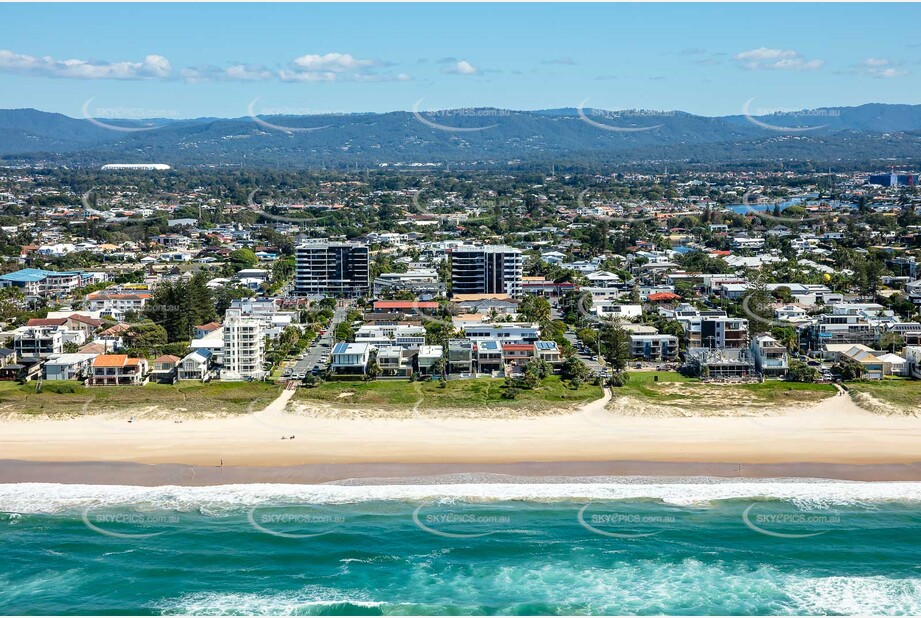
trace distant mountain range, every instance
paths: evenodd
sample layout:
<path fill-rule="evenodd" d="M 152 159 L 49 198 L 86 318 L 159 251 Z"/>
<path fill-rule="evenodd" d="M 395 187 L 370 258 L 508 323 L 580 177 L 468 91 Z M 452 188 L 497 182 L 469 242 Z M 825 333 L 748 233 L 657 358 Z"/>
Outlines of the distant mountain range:
<path fill-rule="evenodd" d="M 234 166 L 290 168 L 341 168 L 385 165 L 442 165 L 501 168 L 555 165 L 591 168 L 637 165 L 711 166 L 717 164 L 770 164 L 829 166 L 916 164 L 921 160 L 921 105 L 868 104 L 762 116 L 703 117 L 682 112 L 616 111 L 571 108 L 531 111 L 516 111 L 482 108 L 413 113 L 405 112 L 296 116 L 264 116 L 227 119 L 143 120 L 78 119 L 31 109 L 0 110 L 0 155 L 7 163 L 43 161 L 58 165 L 95 166 L 107 163 L 157 162 L 177 166 Z"/>

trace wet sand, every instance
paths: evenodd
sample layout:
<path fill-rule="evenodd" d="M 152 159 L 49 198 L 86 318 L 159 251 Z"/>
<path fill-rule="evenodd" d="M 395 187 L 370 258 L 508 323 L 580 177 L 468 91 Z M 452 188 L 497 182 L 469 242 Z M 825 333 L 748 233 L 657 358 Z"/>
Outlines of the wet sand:
<path fill-rule="evenodd" d="M 458 475 L 457 483 L 483 474 L 497 481 L 504 477 L 510 482 L 550 482 L 555 478 L 621 477 L 680 478 L 695 477 L 761 479 L 826 479 L 860 481 L 921 481 L 921 463 L 901 465 L 851 465 L 812 463 L 758 464 L 616 461 L 606 462 L 526 462 L 511 464 L 410 464 L 378 463 L 356 464 L 313 464 L 287 467 L 195 466 L 180 464 L 141 464 L 129 462 L 40 462 L 0 460 L 0 483 L 62 483 L 106 485 L 160 486 L 164 485 L 197 486 L 258 483 L 305 484 L 352 481 L 368 484 L 389 482 L 412 483 L 423 477 L 439 477 L 439 482 L 451 482 L 449 475 Z"/>

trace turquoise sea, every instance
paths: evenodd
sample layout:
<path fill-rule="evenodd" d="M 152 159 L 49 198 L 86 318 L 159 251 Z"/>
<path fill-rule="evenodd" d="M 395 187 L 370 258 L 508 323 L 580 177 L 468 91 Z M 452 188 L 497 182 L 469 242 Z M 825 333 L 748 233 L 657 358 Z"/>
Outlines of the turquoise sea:
<path fill-rule="evenodd" d="M 917 483 L 878 483 L 621 479 L 558 479 L 530 482 L 475 477 L 359 485 L 247 485 L 157 488 L 42 484 L 0 485 L 0 614 L 283 614 L 310 615 L 671 614 L 762 615 L 921 614 L 921 489 Z"/>

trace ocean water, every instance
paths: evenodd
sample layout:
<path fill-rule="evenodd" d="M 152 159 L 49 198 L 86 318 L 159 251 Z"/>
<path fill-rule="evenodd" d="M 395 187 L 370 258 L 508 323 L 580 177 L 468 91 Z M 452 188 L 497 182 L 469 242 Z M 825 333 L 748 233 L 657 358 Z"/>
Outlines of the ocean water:
<path fill-rule="evenodd" d="M 551 482 L 498 482 L 480 477 L 364 485 L 244 485 L 198 488 L 28 484 L 0 485 L 0 614 L 402 615 L 581 614 L 749 614 L 764 615 L 921 614 L 921 484 L 821 482 L 603 479 L 555 479 Z"/>

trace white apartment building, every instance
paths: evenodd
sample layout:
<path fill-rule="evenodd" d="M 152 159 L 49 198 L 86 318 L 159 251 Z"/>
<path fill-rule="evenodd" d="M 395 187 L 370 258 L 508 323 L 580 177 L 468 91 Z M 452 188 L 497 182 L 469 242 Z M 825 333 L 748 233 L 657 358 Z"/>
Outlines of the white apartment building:
<path fill-rule="evenodd" d="M 263 368 L 265 351 L 265 331 L 262 321 L 258 319 L 241 317 L 239 313 L 229 309 L 224 321 L 223 332 L 224 341 L 223 350 L 223 369 L 221 373 L 221 380 L 261 379 L 266 375 Z"/>
<path fill-rule="evenodd" d="M 467 338 L 475 341 L 496 340 L 505 343 L 517 342 L 532 343 L 540 339 L 540 329 L 537 324 L 521 322 L 517 323 L 499 323 L 468 326 L 464 327 L 464 333 Z"/>
<path fill-rule="evenodd" d="M 46 358 L 55 354 L 59 355 L 63 353 L 66 328 L 62 326 L 27 326 L 15 331 L 13 347 L 16 353 L 17 358 L 31 357 Z"/>
<path fill-rule="evenodd" d="M 119 321 L 124 321 L 126 313 L 131 312 L 139 314 L 145 309 L 147 301 L 153 296 L 150 292 L 112 292 L 105 290 L 94 292 L 86 296 L 86 306 L 89 311 L 98 311 L 101 316 L 109 316 Z"/>
<path fill-rule="evenodd" d="M 264 335 L 270 339 L 275 340 L 286 327 L 297 322 L 298 318 L 297 312 L 279 310 L 275 299 L 269 298 L 247 298 L 243 299 L 235 299 L 231 303 L 228 313 L 234 313 L 240 317 L 260 320 L 264 328 Z"/>

